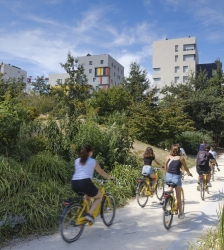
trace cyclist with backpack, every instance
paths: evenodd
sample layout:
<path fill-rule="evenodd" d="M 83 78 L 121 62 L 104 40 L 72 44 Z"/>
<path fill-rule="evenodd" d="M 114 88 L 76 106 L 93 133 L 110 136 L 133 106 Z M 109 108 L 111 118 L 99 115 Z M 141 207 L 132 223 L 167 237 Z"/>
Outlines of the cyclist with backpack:
<path fill-rule="evenodd" d="M 211 169 L 209 164 L 211 159 L 212 160 L 215 161 L 217 165 L 217 163 L 213 156 L 209 151 L 210 150 L 210 146 L 209 145 L 205 145 L 202 151 L 199 151 L 197 155 L 196 162 L 196 170 L 198 174 L 202 171 L 208 174 L 207 176 L 207 180 L 208 180 L 207 186 L 210 187 L 212 186 L 210 182 L 211 176 Z M 198 176 L 198 183 L 197 190 L 200 191 L 200 179 Z"/>

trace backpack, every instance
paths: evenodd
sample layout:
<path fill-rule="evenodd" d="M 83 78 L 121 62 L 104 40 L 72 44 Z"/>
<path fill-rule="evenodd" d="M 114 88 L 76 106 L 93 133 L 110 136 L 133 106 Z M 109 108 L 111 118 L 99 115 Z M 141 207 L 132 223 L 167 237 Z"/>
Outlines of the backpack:
<path fill-rule="evenodd" d="M 196 165 L 199 166 L 204 166 L 209 165 L 209 159 L 208 157 L 209 153 L 205 151 L 199 151 L 197 155 L 196 161 Z"/>

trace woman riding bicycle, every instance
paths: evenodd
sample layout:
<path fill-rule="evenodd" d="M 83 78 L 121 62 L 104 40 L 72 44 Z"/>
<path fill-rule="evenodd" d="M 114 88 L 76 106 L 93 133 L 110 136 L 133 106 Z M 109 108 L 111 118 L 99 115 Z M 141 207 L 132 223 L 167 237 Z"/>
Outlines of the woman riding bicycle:
<path fill-rule="evenodd" d="M 109 175 L 105 172 L 105 171 L 101 169 L 100 165 L 97 163 L 95 159 L 91 158 L 93 154 L 93 150 L 91 145 L 87 144 L 83 148 L 80 153 L 80 158 L 76 159 L 74 163 L 75 171 L 72 178 L 72 188 L 74 192 L 79 192 L 84 193 L 89 204 L 90 204 L 90 200 L 92 197 L 94 201 L 90 209 L 88 214 L 84 217 L 89 221 L 94 223 L 94 219 L 92 216 L 92 214 L 97 207 L 100 202 L 101 202 L 102 196 L 101 192 L 97 188 L 93 183 L 92 181 L 93 175 L 95 170 L 102 176 L 108 179 L 112 179 L 114 178 Z"/>
<path fill-rule="evenodd" d="M 165 178 L 166 183 L 169 182 L 176 184 L 175 190 L 176 192 L 176 197 L 178 205 L 179 214 L 178 217 L 179 219 L 183 219 L 185 217 L 183 212 L 182 214 L 181 192 L 181 188 L 182 184 L 181 179 L 181 175 L 180 170 L 182 165 L 189 176 L 192 176 L 187 166 L 184 158 L 180 155 L 181 153 L 179 145 L 175 144 L 176 145 L 173 145 L 171 149 L 170 154 L 166 159 L 166 166 L 165 164 L 166 170 L 166 180 Z M 172 187 L 169 187 L 169 191 L 172 191 Z"/>
<path fill-rule="evenodd" d="M 142 174 L 146 174 L 151 176 L 150 177 L 152 180 L 152 189 L 153 189 L 156 182 L 156 176 L 153 171 L 152 167 L 152 163 L 153 161 L 158 165 L 162 167 L 163 167 L 162 164 L 160 164 L 157 160 L 156 162 L 155 155 L 152 148 L 151 147 L 147 147 L 143 155 L 144 159 L 144 165 L 142 170 Z"/>

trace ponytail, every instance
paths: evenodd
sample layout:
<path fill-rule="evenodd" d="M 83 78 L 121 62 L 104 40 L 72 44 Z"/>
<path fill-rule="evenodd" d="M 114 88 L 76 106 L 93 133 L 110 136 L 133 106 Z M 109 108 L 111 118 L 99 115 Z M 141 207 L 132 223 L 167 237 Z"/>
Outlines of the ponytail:
<path fill-rule="evenodd" d="M 85 145 L 83 149 L 81 150 L 80 155 L 80 164 L 83 165 L 85 164 L 89 156 L 89 154 L 92 150 L 93 152 L 92 146 L 90 144 L 86 144 L 88 145 Z"/>

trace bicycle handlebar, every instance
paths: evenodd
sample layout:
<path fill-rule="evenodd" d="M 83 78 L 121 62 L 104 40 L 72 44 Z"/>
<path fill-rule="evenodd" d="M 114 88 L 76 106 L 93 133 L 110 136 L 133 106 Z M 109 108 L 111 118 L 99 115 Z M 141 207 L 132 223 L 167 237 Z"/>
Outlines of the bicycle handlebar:
<path fill-rule="evenodd" d="M 108 182 L 109 181 L 111 180 L 105 180 L 94 178 L 92 179 L 94 180 L 100 183 L 100 184 L 104 184 Z"/>

